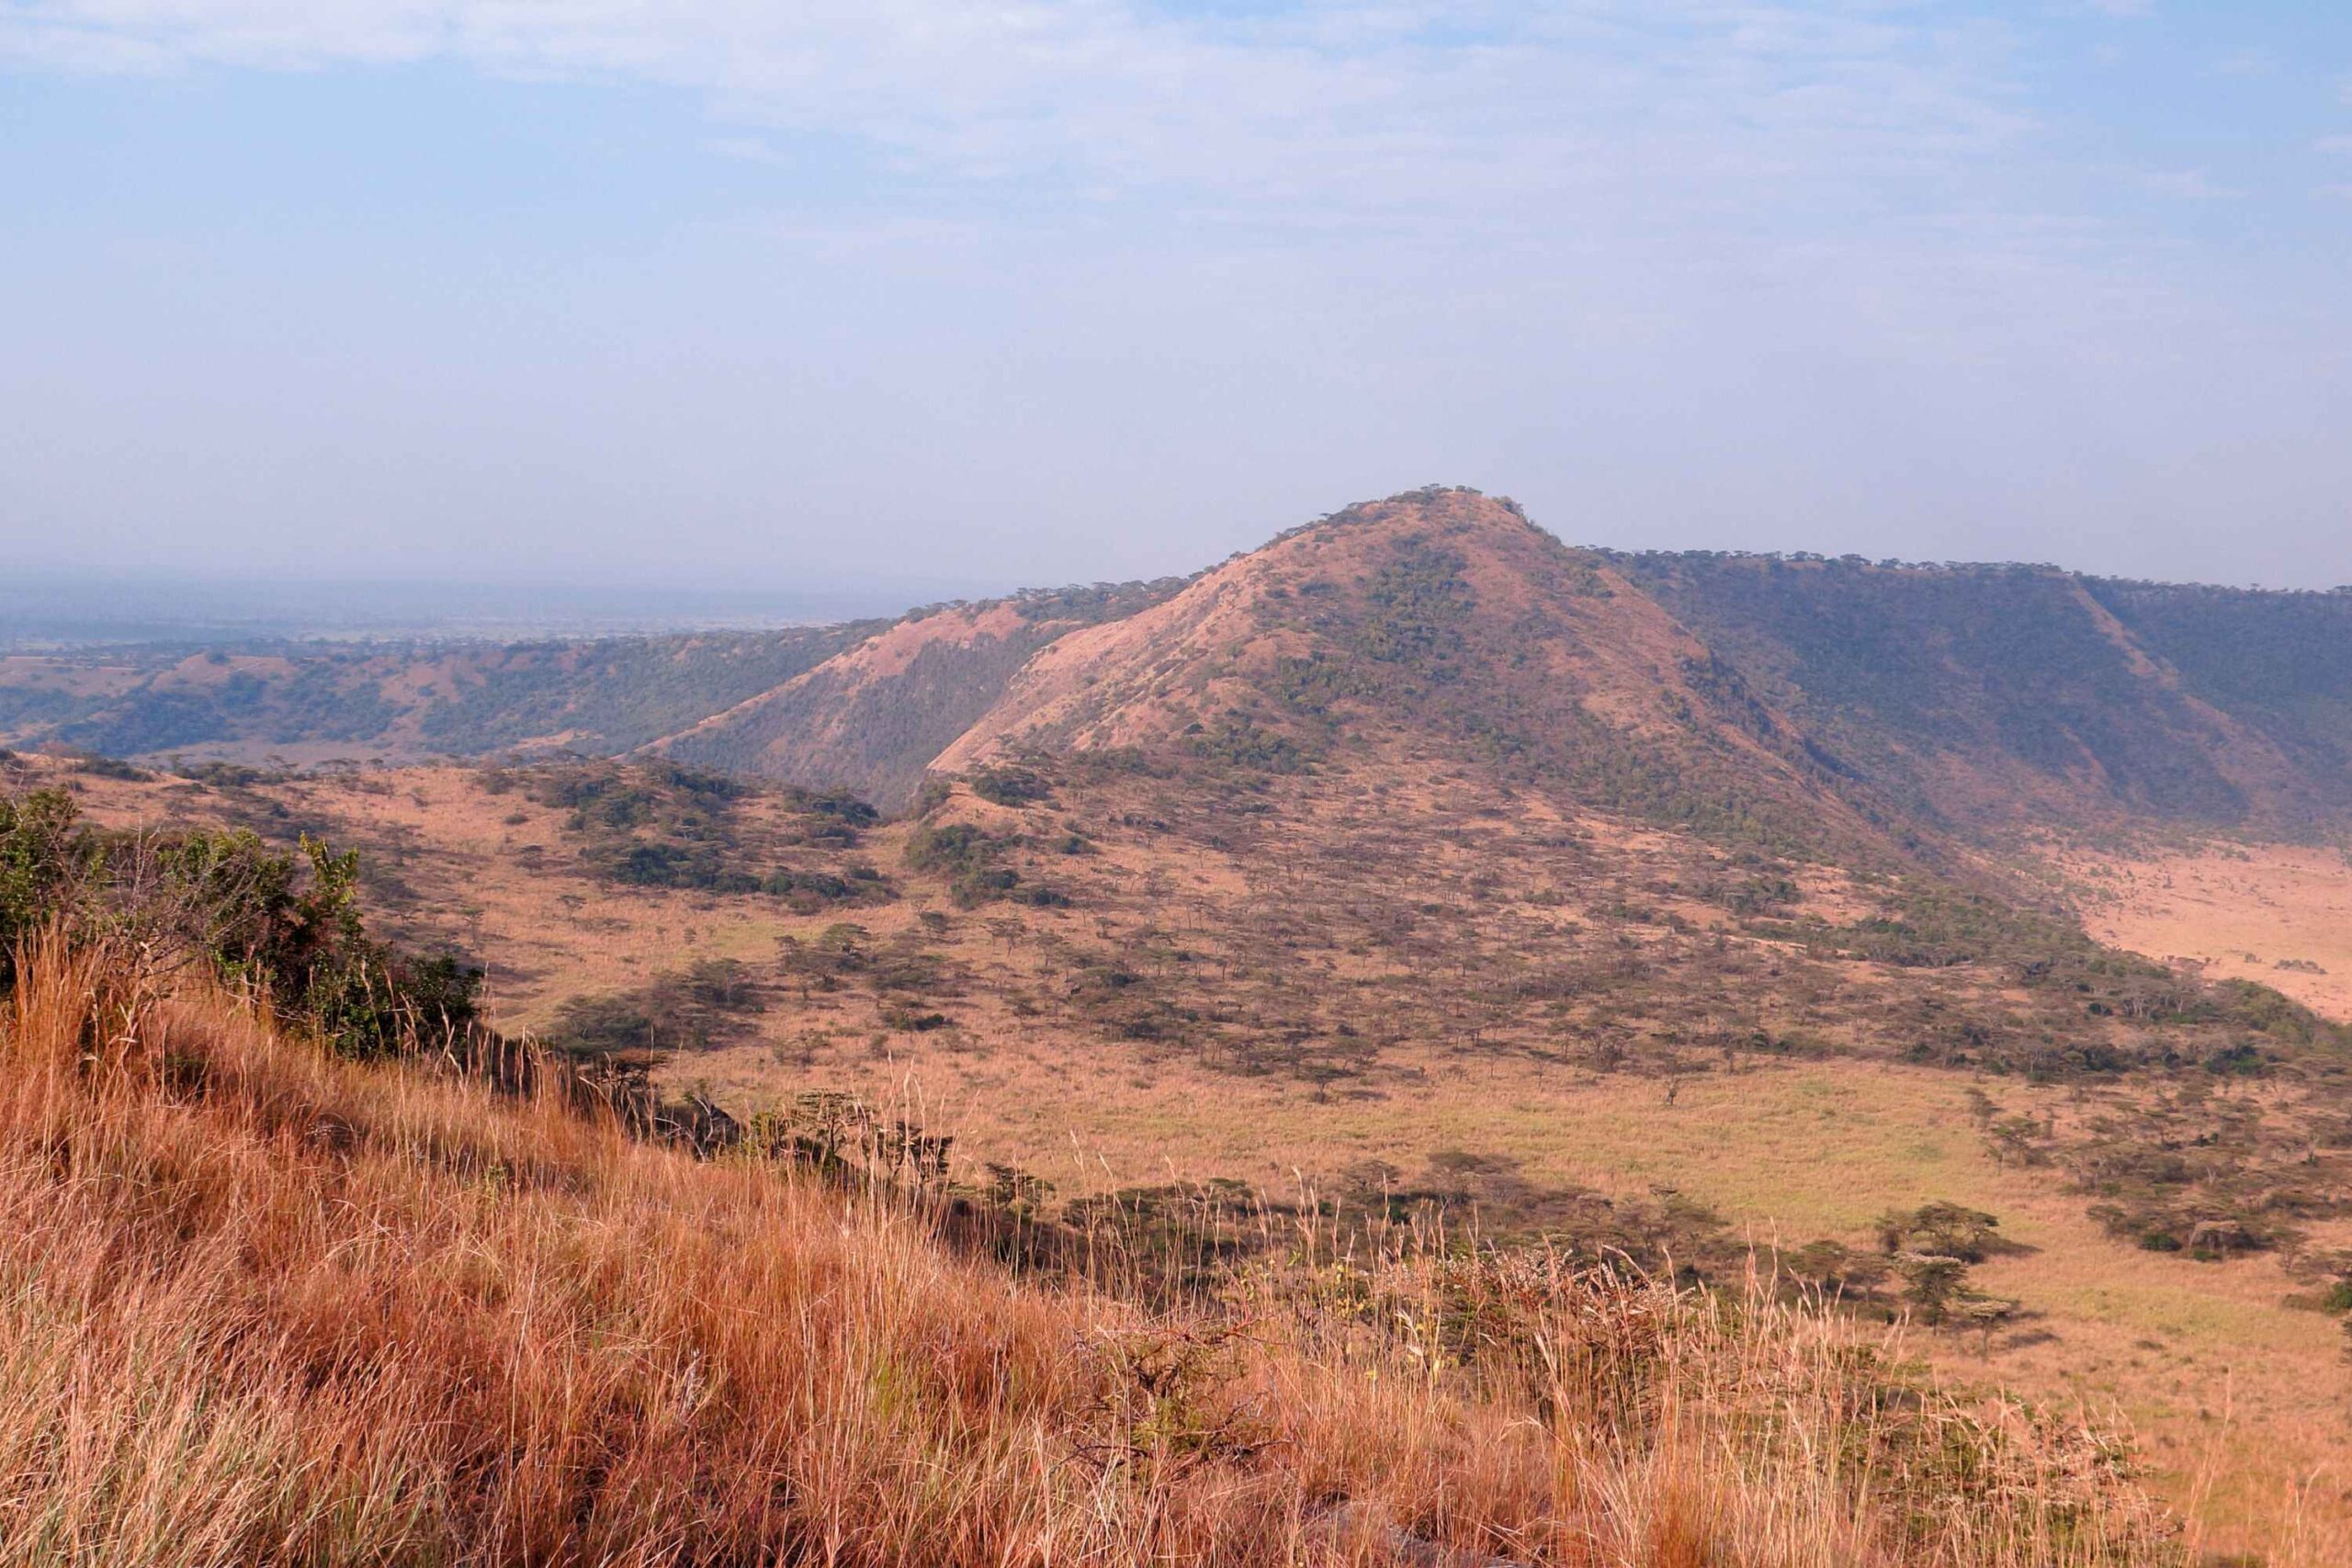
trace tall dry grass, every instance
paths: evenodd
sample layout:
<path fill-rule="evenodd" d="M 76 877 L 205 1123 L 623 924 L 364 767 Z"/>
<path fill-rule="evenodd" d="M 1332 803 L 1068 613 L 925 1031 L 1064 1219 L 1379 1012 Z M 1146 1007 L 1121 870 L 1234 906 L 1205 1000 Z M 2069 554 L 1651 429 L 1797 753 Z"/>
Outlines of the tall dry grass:
<path fill-rule="evenodd" d="M 1886 1352 L 1827 1313 L 1752 1301 L 1726 1305 L 1565 1268 L 1543 1256 L 1334 1258 L 1302 1233 L 1291 1261 L 1238 1271 L 1172 1310 L 1148 1311 L 1108 1289 L 1025 1282 L 950 1247 L 919 1204 L 752 1160 L 698 1161 L 566 1109 L 410 1066 L 338 1061 L 217 988 L 144 996 L 103 952 L 32 952 L 0 1032 L 0 1565 L 893 1563 L 927 1564 L 1470 1562 L 1481 1555 L 1559 1564 L 1942 1564 L 2012 1568 L 2166 1561 L 2167 1534 L 2094 1436 L 2012 1407 L 1952 1402 L 1890 1378 Z"/>

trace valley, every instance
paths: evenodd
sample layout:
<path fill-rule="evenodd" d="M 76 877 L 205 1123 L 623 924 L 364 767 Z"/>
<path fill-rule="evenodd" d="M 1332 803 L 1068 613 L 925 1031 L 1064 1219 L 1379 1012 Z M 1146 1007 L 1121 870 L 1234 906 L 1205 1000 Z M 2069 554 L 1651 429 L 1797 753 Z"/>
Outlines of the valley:
<path fill-rule="evenodd" d="M 2346 794 L 2342 711 L 2279 693 L 2343 605 L 2290 604 L 2274 671 L 2208 672 L 2176 597 L 2007 571 L 1611 556 L 1569 548 L 1475 491 L 1422 491 L 1342 512 L 1196 578 L 922 612 L 894 626 L 579 649 L 528 661 L 535 705 L 510 716 L 517 658 L 440 660 L 477 722 L 462 733 L 422 705 L 383 766 L 255 767 L 251 748 L 344 745 L 300 731 L 271 671 L 251 666 L 277 728 L 110 764 L 20 730 L 10 787 L 60 786 L 107 829 L 230 828 L 361 851 L 366 906 L 402 942 L 483 966 L 488 1021 L 586 1057 L 639 1060 L 669 1093 L 752 1120 L 831 1115 L 851 1101 L 948 1139 L 951 1180 L 1069 1217 L 1211 1193 L 1281 1214 L 1412 1218 L 1724 1285 L 1758 1265 L 1870 1322 L 1909 1314 L 1945 1378 L 2121 1414 L 2202 1548 L 2320 1563 L 2352 1550 L 2352 1391 L 2342 1325 L 2352 1270 L 2352 873 L 2328 838 Z M 1902 1225 L 1939 1204 L 1992 1217 L 1978 1255 L 1930 1292 Z M 130 677 L 74 690 L 123 701 Z"/>

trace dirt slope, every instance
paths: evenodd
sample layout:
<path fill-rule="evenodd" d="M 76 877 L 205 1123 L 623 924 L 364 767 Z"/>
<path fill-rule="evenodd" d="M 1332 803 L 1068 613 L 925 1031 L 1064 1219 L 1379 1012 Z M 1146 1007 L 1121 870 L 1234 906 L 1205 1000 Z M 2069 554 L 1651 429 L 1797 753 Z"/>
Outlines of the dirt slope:
<path fill-rule="evenodd" d="M 1204 576 L 1181 593 L 1132 617 L 1074 633 L 1044 649 L 1010 681 L 1003 697 L 933 761 L 941 772 L 960 772 L 1035 749 L 1133 749 L 1188 771 L 1348 772 L 1440 762 L 1478 765 L 1510 786 L 1657 820 L 1813 842 L 1884 838 L 1865 791 L 1839 785 L 1837 762 L 1785 715 L 1762 702 L 1673 616 L 1597 555 L 1563 546 L 1510 504 L 1466 491 L 1429 491 L 1348 509 Z"/>

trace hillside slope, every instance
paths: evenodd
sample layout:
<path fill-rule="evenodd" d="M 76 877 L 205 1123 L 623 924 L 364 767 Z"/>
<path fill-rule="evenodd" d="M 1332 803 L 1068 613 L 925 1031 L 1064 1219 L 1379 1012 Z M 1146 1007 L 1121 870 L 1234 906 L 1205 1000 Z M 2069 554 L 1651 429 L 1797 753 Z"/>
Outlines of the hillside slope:
<path fill-rule="evenodd" d="M 1063 637 L 1023 667 L 997 705 L 936 760 L 954 772 L 1033 749 L 1136 749 L 1190 774 L 1476 765 L 1508 787 L 1659 821 L 1786 842 L 1858 844 L 1869 833 L 1867 803 L 1832 788 L 1838 765 L 1663 610 L 1597 556 L 1563 546 L 1510 504 L 1465 491 L 1433 491 L 1350 508 L 1205 575 L 1176 597 L 1128 619 Z"/>
<path fill-rule="evenodd" d="M 34 956 L 0 1027 L 0 1565 L 78 1562 L 154 1568 L 359 1563 L 919 1564 L 1176 1562 L 1241 1567 L 1391 1561 L 1668 1562 L 2130 1565 L 2167 1562 L 2169 1529 L 2097 1434 L 1901 1384 L 1882 1353 L 1817 1312 L 1715 1310 L 1662 1287 L 1498 1259 L 1374 1258 L 1357 1299 L 1329 1295 L 1313 1258 L 1157 1314 L 1088 1287 L 1032 1284 L 956 1249 L 940 1205 L 780 1150 L 707 1164 L 543 1100 L 518 1101 L 414 1065 L 341 1062 L 200 984 L 159 998 L 117 953 Z"/>
<path fill-rule="evenodd" d="M 933 760 L 996 702 L 1007 684 L 1035 653 L 1076 628 L 1131 615 L 1175 590 L 1177 582 L 1166 581 L 1065 590 L 913 615 L 863 639 L 805 672 L 656 741 L 650 749 L 682 762 L 762 776 L 820 789 L 845 787 L 891 810 L 906 807 Z"/>
<path fill-rule="evenodd" d="M 434 754 L 477 755 L 514 749 L 614 753 L 639 746 L 724 705 L 790 679 L 876 630 L 872 623 L 763 632 L 536 642 L 335 646 L 313 643 L 117 649 L 93 654 L 18 655 L 0 660 L 0 737 L 20 747 L 53 742 L 115 757 L 174 756 L 258 761 L 275 751 L 309 763 L 334 757 L 409 760 Z"/>
<path fill-rule="evenodd" d="M 2117 583 L 2036 567 L 1894 567 L 1860 561 L 1693 553 L 1618 557 L 1627 574 L 1703 637 L 1758 689 L 1825 736 L 1880 790 L 1939 821 L 1976 826 L 2078 825 L 2125 815 L 2166 821 L 2312 827 L 2352 807 L 2352 594 L 2279 594 Z"/>

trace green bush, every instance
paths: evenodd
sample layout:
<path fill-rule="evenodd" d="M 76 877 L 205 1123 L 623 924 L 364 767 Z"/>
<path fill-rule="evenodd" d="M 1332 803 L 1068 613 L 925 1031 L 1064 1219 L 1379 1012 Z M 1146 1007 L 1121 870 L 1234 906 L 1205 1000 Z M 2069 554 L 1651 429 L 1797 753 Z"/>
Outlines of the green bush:
<path fill-rule="evenodd" d="M 1042 775 L 1028 768 L 1008 765 L 983 769 L 972 774 L 969 783 L 973 793 L 981 799 L 1003 807 L 1019 808 L 1051 797 L 1051 786 Z"/>
<path fill-rule="evenodd" d="M 476 1023 L 481 972 L 446 956 L 420 960 L 369 937 L 356 904 L 360 865 L 356 851 L 341 854 L 305 835 L 296 854 L 274 850 L 251 831 L 186 831 L 166 835 L 102 834 L 80 826 L 76 806 L 62 791 L 0 798 L 0 983 L 12 983 L 16 946 L 52 921 L 77 942 L 119 936 L 157 963 L 204 962 L 230 979 L 261 987 L 281 1010 L 304 1019 L 347 1055 L 376 1055 L 462 1032 Z"/>
<path fill-rule="evenodd" d="M 99 850 L 92 836 L 77 826 L 77 809 L 70 795 L 61 790 L 42 790 L 17 797 L 0 796 L 0 990 L 13 985 L 16 948 L 56 912 L 62 896 L 99 864 Z"/>

